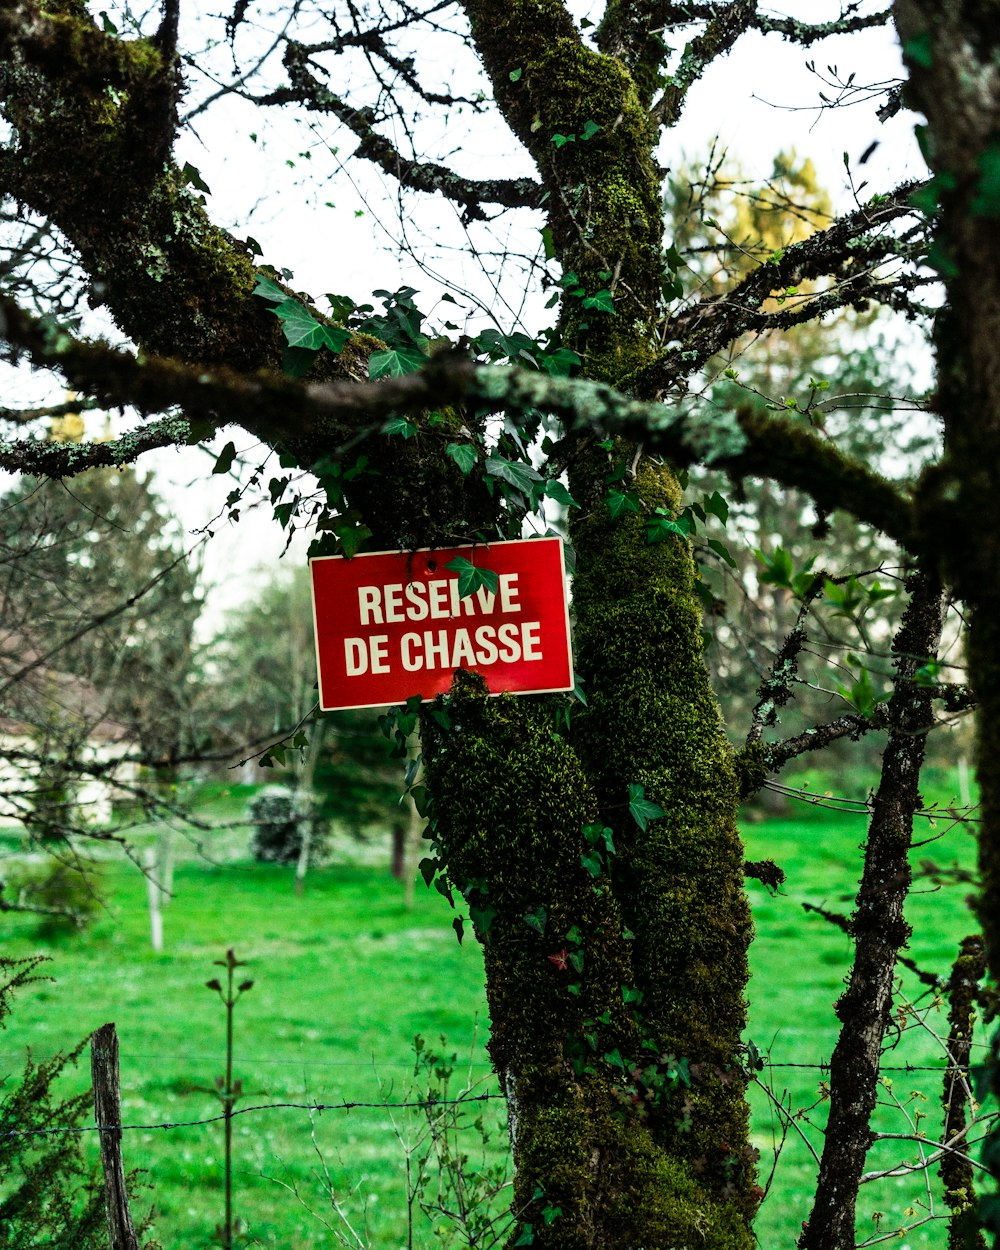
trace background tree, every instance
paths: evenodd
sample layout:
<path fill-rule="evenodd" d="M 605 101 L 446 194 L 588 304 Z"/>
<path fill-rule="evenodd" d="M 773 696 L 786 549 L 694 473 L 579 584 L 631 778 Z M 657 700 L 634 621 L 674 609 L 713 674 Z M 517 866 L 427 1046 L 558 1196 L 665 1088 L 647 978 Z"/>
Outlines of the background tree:
<path fill-rule="evenodd" d="M 132 471 L 103 470 L 66 482 L 26 479 L 6 492 L 2 501 L 2 564 L 6 582 L 0 595 L 4 628 L 12 653 L 18 643 L 45 657 L 47 667 L 86 679 L 99 695 L 101 710 L 124 727 L 145 758 L 167 763 L 192 747 L 193 630 L 201 608 L 196 567 L 181 544 L 177 525 L 153 490 L 149 478 Z"/>
<path fill-rule="evenodd" d="M 405 826 L 399 802 L 404 780 L 404 765 L 390 757 L 385 737 L 378 730 L 371 712 L 340 712 L 316 720 L 317 684 L 310 578 L 304 566 L 264 585 L 248 604 L 230 613 L 210 648 L 208 663 L 210 676 L 201 693 L 200 722 L 215 729 L 214 749 L 224 746 L 243 755 L 248 749 L 247 728 L 266 736 L 267 748 L 250 757 L 256 761 L 265 756 L 272 771 L 255 775 L 306 790 L 319 821 L 335 820 L 359 838 Z M 302 733 L 299 747 L 289 745 Z"/>
<path fill-rule="evenodd" d="M 556 323 L 532 338 L 511 323 L 441 343 L 409 287 L 377 295 L 382 308 L 334 296 L 327 314 L 208 217 L 197 171 L 170 161 L 182 91 L 177 4 L 165 3 L 159 22 L 97 23 L 80 0 L 33 0 L 0 10 L 0 95 L 11 136 L 0 165 L 5 193 L 57 230 L 134 351 L 89 341 L 3 300 L 10 353 L 58 370 L 80 393 L 154 417 L 110 442 L 66 451 L 15 437 L 0 452 L 4 467 L 57 477 L 233 423 L 318 480 L 321 499 L 276 478 L 269 491 L 283 524 L 315 524 L 320 551 L 418 547 L 520 534 L 546 496 L 573 501 L 575 651 L 588 702 L 487 697 L 476 677 L 459 674 L 448 698 L 422 719 L 431 848 L 428 867 L 463 898 L 484 949 L 492 1031 L 489 1051 L 512 1108 L 514 1245 L 749 1247 L 758 1199 L 740 1059 L 750 926 L 737 806 L 806 746 L 806 737 L 777 738 L 820 584 L 788 581 L 802 608 L 761 689 L 741 752 L 729 746 L 702 660 L 700 600 L 684 525 L 681 473 L 695 461 L 807 491 L 820 515 L 843 508 L 905 548 L 913 564 L 894 647 L 894 689 L 883 719 L 867 711 L 817 727 L 807 744 L 889 729 L 852 931 L 856 951 L 831 1078 L 829 1130 L 803 1246 L 849 1246 L 904 924 L 908 848 L 933 700 L 958 696 L 935 679 L 946 575 L 976 609 L 969 660 L 989 724 L 982 740 L 984 924 L 995 975 L 998 846 L 992 709 L 1000 650 L 993 546 L 954 542 L 988 512 L 995 463 L 993 138 L 996 133 L 994 5 L 895 6 L 942 184 L 914 204 L 912 184 L 880 192 L 715 292 L 684 292 L 678 249 L 664 246 L 660 155 L 696 84 L 745 34 L 765 34 L 804 47 L 885 25 L 893 14 L 856 5 L 824 24 L 766 15 L 755 3 L 608 5 L 601 16 L 578 20 L 557 0 L 467 0 L 453 15 L 411 7 L 322 11 L 298 4 L 273 10 L 273 56 L 245 63 L 232 88 L 264 106 L 297 106 L 321 136 L 341 126 L 359 142 L 357 153 L 414 192 L 442 194 L 470 222 L 513 207 L 541 212 L 544 272 L 529 266 L 533 288 L 552 286 Z M 688 388 L 707 362 L 740 341 L 874 301 L 917 316 L 927 257 L 945 273 L 953 310 L 942 322 L 939 404 L 951 442 L 919 490 L 888 481 L 794 413 L 782 418 L 748 403 L 713 409 Z M 469 53 L 487 78 L 497 116 L 533 173 L 471 178 L 447 166 L 462 108 L 476 127 L 483 99 L 421 74 L 411 41 L 439 34 L 447 67 Z M 225 25 L 233 44 L 251 19 L 241 3 Z M 941 203 L 941 227 L 929 254 L 926 224 Z M 395 720 L 404 737 L 417 717 L 405 710 Z"/>
<path fill-rule="evenodd" d="M 41 910 L 48 925 L 89 922 L 99 903 L 99 883 L 92 863 L 70 846 L 73 835 L 108 835 L 112 797 L 133 797 L 155 812 L 159 803 L 176 801 L 176 761 L 194 751 L 197 731 L 193 715 L 194 628 L 201 609 L 197 564 L 185 549 L 178 526 L 152 488 L 148 477 L 133 470 L 99 469 L 68 482 L 25 478 L 9 488 L 0 501 L 0 630 L 5 813 L 21 818 L 30 835 L 61 861 L 16 880 L 8 905 Z M 53 419 L 53 435 L 76 447 L 85 422 L 73 411 Z M 171 875 L 171 832 L 165 823 L 160 838 L 155 873 L 167 891 Z"/>

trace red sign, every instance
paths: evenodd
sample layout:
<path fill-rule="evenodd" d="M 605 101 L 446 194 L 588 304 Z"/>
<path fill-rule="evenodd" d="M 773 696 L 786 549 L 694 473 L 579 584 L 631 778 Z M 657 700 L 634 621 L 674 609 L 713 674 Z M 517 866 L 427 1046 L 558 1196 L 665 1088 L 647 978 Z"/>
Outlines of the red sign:
<path fill-rule="evenodd" d="M 562 543 L 559 538 L 539 538 L 442 549 L 364 554 L 353 557 L 318 557 L 311 560 L 321 710 L 397 705 L 415 694 L 427 701 L 450 688 L 455 669 L 466 668 L 481 673 L 490 692 L 542 693 L 574 688 Z M 445 567 L 457 557 L 496 574 L 496 591 L 481 586 L 470 595 L 461 597 L 458 570 Z"/>

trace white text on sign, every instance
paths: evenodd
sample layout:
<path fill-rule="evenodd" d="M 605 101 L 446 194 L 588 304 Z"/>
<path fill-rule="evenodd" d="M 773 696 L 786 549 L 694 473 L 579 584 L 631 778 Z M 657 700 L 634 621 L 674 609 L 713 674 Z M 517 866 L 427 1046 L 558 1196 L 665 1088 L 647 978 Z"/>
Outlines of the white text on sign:
<path fill-rule="evenodd" d="M 499 663 L 543 660 L 539 621 L 505 622 L 499 626 L 484 624 L 477 627 L 406 632 L 399 637 L 397 654 L 390 654 L 392 643 L 388 633 L 344 638 L 345 675 L 390 674 L 397 662 L 406 673 L 437 670 L 452 670 L 463 666 L 486 667 Z M 516 573 L 499 574 L 496 593 L 481 587 L 471 595 L 460 597 L 457 577 L 357 587 L 358 620 L 362 627 L 428 620 L 515 614 L 521 611 Z"/>

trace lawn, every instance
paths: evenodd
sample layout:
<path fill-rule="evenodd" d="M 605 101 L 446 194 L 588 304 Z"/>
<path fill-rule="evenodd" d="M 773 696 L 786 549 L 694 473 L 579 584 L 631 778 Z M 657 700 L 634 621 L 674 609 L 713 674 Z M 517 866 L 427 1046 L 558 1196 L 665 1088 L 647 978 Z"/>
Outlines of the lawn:
<path fill-rule="evenodd" d="M 174 899 L 165 912 L 165 950 L 157 956 L 149 947 L 145 881 L 129 863 L 112 859 L 103 868 L 109 904 L 89 933 L 46 945 L 54 981 L 22 990 L 0 1048 L 0 1076 L 17 1068 L 27 1044 L 39 1055 L 70 1045 L 106 1020 L 116 1021 L 121 1041 L 124 1120 L 132 1125 L 197 1120 L 219 1111 L 211 1087 L 224 1068 L 224 1013 L 217 994 L 205 987 L 226 949 L 233 948 L 255 982 L 236 1007 L 236 1071 L 248 1093 L 243 1103 L 403 1101 L 416 1090 L 412 1044 L 416 1033 L 461 1055 L 461 1083 L 470 1074 L 494 1091 L 484 1050 L 485 1013 L 480 952 L 473 942 L 457 945 L 445 901 L 419 884 L 411 911 L 384 866 L 342 862 L 310 875 L 304 897 L 295 897 L 290 870 L 251 864 L 244 854 L 246 832 L 231 827 L 202 841 L 214 864 L 189 852 L 177 864 Z M 773 1065 L 760 1075 L 795 1112 L 814 1103 L 835 1038 L 832 1008 L 849 965 L 849 942 L 835 927 L 801 908 L 802 901 L 848 912 L 859 866 L 864 819 L 795 801 L 786 818 L 745 823 L 749 858 L 774 858 L 789 876 L 781 895 L 749 884 L 759 938 L 753 948 L 749 1035 Z M 405 1144 L 420 1130 L 419 1112 L 357 1109 L 316 1114 L 290 1108 L 246 1115 L 234 1123 L 236 1210 L 247 1222 L 249 1244 L 304 1250 L 335 1244 L 328 1224 L 351 1237 L 329 1200 L 331 1190 L 363 1240 L 382 1250 L 406 1246 Z M 222 1210 L 221 1126 L 131 1130 L 124 1139 L 127 1166 L 147 1168 L 157 1215 L 155 1231 L 166 1250 L 208 1246 Z M 942 1065 L 934 1032 L 946 1031 L 946 1011 L 921 1000 L 926 1025 L 909 1022 L 887 1063 L 895 1067 L 880 1128 L 905 1132 L 906 1116 L 921 1110 L 930 1136 L 939 1120 L 940 1074 L 904 1068 Z M 801 1134 L 819 1148 L 822 1107 L 791 1128 L 758 1228 L 765 1250 L 794 1244 L 816 1170 Z M 934 972 L 946 972 L 959 937 L 970 928 L 961 889 L 925 889 L 908 908 L 916 933 L 909 954 Z M 889 1181 L 865 1187 L 858 1220 L 862 1235 L 915 1222 L 904 1210 L 921 1196 L 920 1183 Z M 944 835 L 914 857 L 970 863 L 970 835 L 941 817 L 921 834 Z M 767 1094 L 756 1090 L 754 1127 L 765 1179 L 773 1159 L 772 1140 L 781 1123 Z M 3 953 L 15 956 L 39 950 L 31 919 L 5 916 Z M 943 1223 L 917 1228 L 896 1244 L 917 1248 L 945 1245 Z M 217 794 L 202 812 L 223 824 L 237 815 L 244 796 Z M 418 1250 L 434 1242 L 429 1225 L 420 1223 L 414 1239 Z M 940 777 L 936 797 L 950 800 L 949 777 Z M 908 975 L 903 990 L 915 998 L 921 989 Z"/>

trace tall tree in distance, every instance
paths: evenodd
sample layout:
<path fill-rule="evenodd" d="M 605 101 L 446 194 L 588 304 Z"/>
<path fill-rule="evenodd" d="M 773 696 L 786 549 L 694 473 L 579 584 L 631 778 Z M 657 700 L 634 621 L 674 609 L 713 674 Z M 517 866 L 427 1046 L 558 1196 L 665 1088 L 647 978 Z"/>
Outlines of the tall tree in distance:
<path fill-rule="evenodd" d="M 194 748 L 194 626 L 201 609 L 197 567 L 183 546 L 183 537 L 145 475 L 127 469 L 98 469 L 67 482 L 24 478 L 0 499 L 0 626 L 3 642 L 3 701 L 6 716 L 32 733 L 38 747 L 38 774 L 59 773 L 63 825 L 73 828 L 73 794 L 92 762 L 97 777 L 109 762 L 90 759 L 89 746 L 95 739 L 117 743 L 114 752 L 144 761 L 165 782 L 177 759 Z"/>

